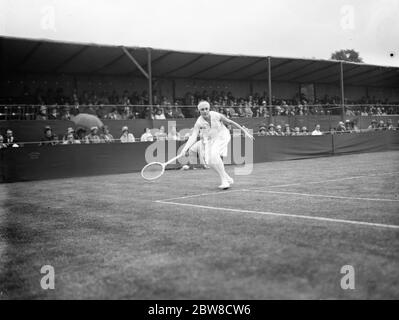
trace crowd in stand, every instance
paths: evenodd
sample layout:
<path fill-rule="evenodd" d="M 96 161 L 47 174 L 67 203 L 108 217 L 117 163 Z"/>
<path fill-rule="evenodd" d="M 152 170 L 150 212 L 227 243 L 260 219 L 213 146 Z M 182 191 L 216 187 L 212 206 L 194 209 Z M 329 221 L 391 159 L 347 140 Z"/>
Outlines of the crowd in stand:
<path fill-rule="evenodd" d="M 167 133 L 165 127 L 155 128 L 145 128 L 143 133 L 140 138 L 136 138 L 126 125 L 122 127 L 120 135 L 117 139 L 111 134 L 107 125 L 100 128 L 94 126 L 88 131 L 82 127 L 76 130 L 70 126 L 63 136 L 53 132 L 51 126 L 45 126 L 43 132 L 43 136 L 39 143 L 40 146 L 51 146 L 63 144 L 85 144 L 108 143 L 127 143 L 151 141 L 162 140 L 173 140 L 182 141 L 187 140 L 190 134 L 189 132 L 182 134 L 178 132 L 175 126 L 170 127 Z M 316 124 L 312 131 L 305 126 L 291 128 L 288 123 L 281 125 L 276 125 L 272 123 L 268 125 L 262 123 L 255 134 L 259 136 L 300 136 L 332 134 L 355 133 L 375 131 L 394 130 L 399 130 L 399 119 L 396 128 L 390 118 L 386 121 L 373 119 L 367 129 L 361 130 L 357 127 L 356 121 L 346 120 L 345 122 L 340 121 L 337 126 L 326 131 L 322 131 L 320 125 Z M 17 147 L 21 145 L 15 138 L 11 129 L 7 129 L 4 137 L 0 133 L 0 148 Z M 231 135 L 236 135 L 230 126 Z"/>
<path fill-rule="evenodd" d="M 149 107 L 149 95 L 145 89 L 142 93 L 125 91 L 120 95 L 114 90 L 110 93 L 103 91 L 98 93 L 94 91 L 84 91 L 81 95 L 75 90 L 71 96 L 65 95 L 62 87 L 56 90 L 48 89 L 45 95 L 40 89 L 33 96 L 26 86 L 21 98 L 6 101 L 10 104 L 37 105 L 32 112 L 32 118 L 39 120 L 70 120 L 71 116 L 84 112 L 97 115 L 101 119 L 124 120 L 139 118 L 145 119 L 194 118 L 198 116 L 196 107 L 186 107 L 190 106 L 196 106 L 200 100 L 207 100 L 211 105 L 213 110 L 220 112 L 230 118 L 235 117 L 261 117 L 266 118 L 273 116 L 319 115 L 332 114 L 340 114 L 342 109 L 339 103 L 340 97 L 331 97 L 327 95 L 322 98 L 309 102 L 306 96 L 297 94 L 291 99 L 280 99 L 272 97 L 272 106 L 268 106 L 268 97 L 257 93 L 244 97 L 238 97 L 229 92 L 219 91 L 187 92 L 183 97 L 172 100 L 167 97 L 158 95 L 156 90 L 153 94 L 153 107 Z M 398 114 L 397 107 L 388 104 L 388 100 L 384 101 L 373 98 L 363 98 L 356 101 L 345 101 L 347 116 L 383 115 Z"/>
<path fill-rule="evenodd" d="M 11 129 L 7 129 L 5 136 L 4 138 L 3 135 L 0 134 L 0 149 L 6 148 L 9 147 L 19 147 Z"/>
<path fill-rule="evenodd" d="M 301 127 L 297 127 L 291 128 L 289 124 L 275 125 L 272 123 L 267 126 L 265 125 L 261 125 L 258 132 L 258 136 L 295 136 L 318 135 L 331 134 L 354 133 L 367 132 L 374 131 L 395 130 L 399 130 L 399 119 L 396 128 L 393 124 L 392 120 L 388 119 L 385 123 L 383 120 L 378 121 L 373 119 L 367 129 L 363 130 L 359 129 L 357 125 L 356 121 L 352 121 L 348 119 L 344 121 L 346 122 L 340 121 L 337 126 L 327 131 L 321 131 L 321 126 L 317 123 L 311 132 L 306 126 Z"/>
<path fill-rule="evenodd" d="M 187 134 L 182 136 L 176 129 L 174 126 L 170 127 L 168 134 L 163 126 L 154 129 L 146 128 L 140 138 L 136 138 L 126 125 L 122 127 L 120 136 L 116 138 L 111 134 L 108 127 L 104 126 L 100 128 L 96 126 L 91 127 L 89 131 L 83 128 L 76 129 L 69 127 L 63 136 L 61 136 L 53 131 L 52 126 L 45 126 L 43 132 L 43 136 L 39 142 L 39 146 L 51 146 L 63 144 L 85 144 L 108 143 L 120 142 L 121 143 L 127 143 L 163 140 L 186 140 L 190 136 Z M 19 145 L 15 138 L 11 129 L 6 130 L 5 140 L 1 134 L 0 137 L 0 148 L 13 147 L 18 147 Z"/>

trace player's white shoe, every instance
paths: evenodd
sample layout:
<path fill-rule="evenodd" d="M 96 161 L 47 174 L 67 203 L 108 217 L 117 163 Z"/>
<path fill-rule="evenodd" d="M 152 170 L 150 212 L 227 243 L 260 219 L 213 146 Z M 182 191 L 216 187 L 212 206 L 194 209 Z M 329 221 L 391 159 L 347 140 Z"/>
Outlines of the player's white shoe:
<path fill-rule="evenodd" d="M 227 177 L 227 181 L 230 185 L 234 184 L 234 180 L 229 176 Z"/>
<path fill-rule="evenodd" d="M 220 189 L 225 190 L 229 188 L 230 188 L 230 184 L 226 181 L 224 182 L 219 186 L 217 187 Z"/>

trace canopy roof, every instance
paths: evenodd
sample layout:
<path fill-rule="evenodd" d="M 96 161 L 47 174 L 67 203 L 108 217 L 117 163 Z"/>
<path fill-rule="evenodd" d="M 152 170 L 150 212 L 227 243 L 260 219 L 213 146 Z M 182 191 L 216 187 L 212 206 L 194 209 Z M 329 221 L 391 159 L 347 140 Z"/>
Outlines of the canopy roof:
<path fill-rule="evenodd" d="M 124 52 L 121 46 L 59 42 L 47 40 L 36 40 L 4 37 L 0 37 L 1 74 L 14 73 L 69 74 L 100 75 L 122 75 L 138 77 L 144 76 L 139 69 Z M 148 51 L 151 51 L 152 78 L 179 78 L 221 80 L 268 80 L 268 57 L 205 53 L 186 52 L 149 48 L 125 47 L 135 59 L 147 72 Z M 271 57 L 271 73 L 273 81 L 335 84 L 340 82 L 340 62 L 332 60 L 324 60 Z M 399 87 L 399 68 L 365 64 L 344 62 L 343 67 L 345 85 L 373 86 L 384 87 Z"/>

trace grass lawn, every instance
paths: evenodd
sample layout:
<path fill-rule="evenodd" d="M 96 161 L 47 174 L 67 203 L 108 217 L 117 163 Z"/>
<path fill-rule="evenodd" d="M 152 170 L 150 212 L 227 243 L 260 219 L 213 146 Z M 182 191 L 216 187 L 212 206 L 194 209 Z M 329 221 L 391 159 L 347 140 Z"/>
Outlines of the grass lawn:
<path fill-rule="evenodd" d="M 216 189 L 218 182 L 211 170 L 169 171 L 157 182 L 145 182 L 138 173 L 5 184 L 0 185 L 0 299 L 399 299 L 399 152 L 380 152 L 303 160 L 255 164 L 251 175 L 235 177 L 234 187 L 225 193 Z M 43 290 L 40 285 L 42 265 L 52 265 L 55 270 L 55 290 Z M 340 286 L 343 265 L 353 265 L 355 272 L 355 290 L 343 290 Z M 228 172 L 234 174 L 235 167 L 229 165 Z"/>

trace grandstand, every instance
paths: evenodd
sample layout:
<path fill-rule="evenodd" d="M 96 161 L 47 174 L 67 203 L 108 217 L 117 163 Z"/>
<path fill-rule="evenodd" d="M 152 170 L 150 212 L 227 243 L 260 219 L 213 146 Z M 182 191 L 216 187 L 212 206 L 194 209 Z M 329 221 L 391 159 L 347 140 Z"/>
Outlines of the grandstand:
<path fill-rule="evenodd" d="M 157 49 L 0 37 L 0 136 L 0 198 L 4 200 L 0 214 L 0 252 L 4 257 L 0 270 L 0 299 L 28 298 L 203 299 L 253 299 L 296 298 L 327 299 L 398 298 L 398 221 L 399 68 L 326 60 L 188 52 Z M 184 144 L 197 116 L 196 104 L 201 100 L 209 101 L 212 108 L 255 132 L 251 162 L 253 174 L 234 177 L 237 181 L 231 190 L 218 192 L 212 189 L 213 181 L 207 170 L 170 170 L 156 183 L 144 182 L 139 172 L 147 162 L 145 151 L 156 144 L 161 148 L 160 162 L 166 161 Z M 37 287 L 36 274 L 45 259 L 57 269 L 57 290 L 45 292 Z M 250 142 L 233 133 L 228 159 L 224 159 L 230 174 L 246 164 L 232 154 L 242 154 Z M 339 286 L 340 267 L 353 264 L 359 274 L 357 291 L 343 291 Z M 79 114 L 93 114 L 108 129 L 79 127 L 74 121 Z M 168 139 L 172 127 L 176 127 L 178 138 Z M 152 136 L 151 140 L 140 140 L 144 132 Z M 180 169 L 182 162 L 168 168 Z M 134 138 L 121 136 L 130 132 Z"/>
<path fill-rule="evenodd" d="M 65 142 L 68 130 L 79 130 L 71 120 L 79 113 L 89 113 L 99 117 L 115 141 L 120 141 L 123 127 L 127 126 L 137 142 L 147 127 L 154 134 L 163 125 L 168 131 L 171 120 L 178 131 L 191 128 L 198 114 L 195 107 L 199 100 L 204 99 L 210 102 L 213 109 L 222 113 L 257 133 L 271 124 L 282 127 L 289 126 L 291 131 L 282 134 L 288 136 L 299 130 L 303 134 L 310 134 L 317 124 L 325 134 L 335 133 L 339 128 L 339 123 L 345 120 L 351 124 L 344 132 L 356 132 L 369 131 L 373 120 L 384 123 L 372 128 L 378 130 L 396 129 L 399 118 L 399 68 L 336 61 L 184 52 L 146 48 L 85 44 L 0 37 L 1 49 L 0 134 L 6 137 L 6 130 L 11 130 L 20 146 L 35 146 L 42 140 L 44 127 L 50 126 L 55 140 Z M 89 140 L 82 137 L 79 142 L 84 144 Z"/>
<path fill-rule="evenodd" d="M 32 132 L 32 124 L 17 122 L 13 120 L 51 120 L 55 132 L 63 133 L 70 124 L 53 120 L 68 119 L 70 115 L 80 112 L 94 113 L 104 120 L 124 121 L 132 129 L 135 136 L 139 136 L 144 128 L 135 119 L 193 118 L 197 116 L 194 105 L 201 99 L 207 99 L 215 109 L 231 117 L 237 117 L 256 131 L 260 123 L 290 123 L 292 127 L 306 123 L 307 127 L 314 127 L 317 121 L 308 120 L 315 116 L 321 116 L 327 124 L 321 126 L 326 132 L 346 117 L 352 120 L 356 116 L 361 129 L 366 129 L 372 120 L 362 117 L 389 116 L 396 124 L 399 104 L 399 72 L 398 68 L 324 60 L 317 60 L 271 57 L 238 56 L 203 53 L 180 52 L 147 48 L 130 48 L 111 46 L 10 38 L 2 37 L 0 41 L 2 50 L 1 63 L 0 120 L 12 121 L 8 124 L 25 141 L 34 141 L 41 137 L 34 134 L 28 137 L 23 134 L 28 131 Z M 118 135 L 122 123 L 108 123 L 113 135 Z M 36 123 L 34 127 L 42 128 L 50 123 Z M 159 109 L 161 116 L 156 117 Z"/>

